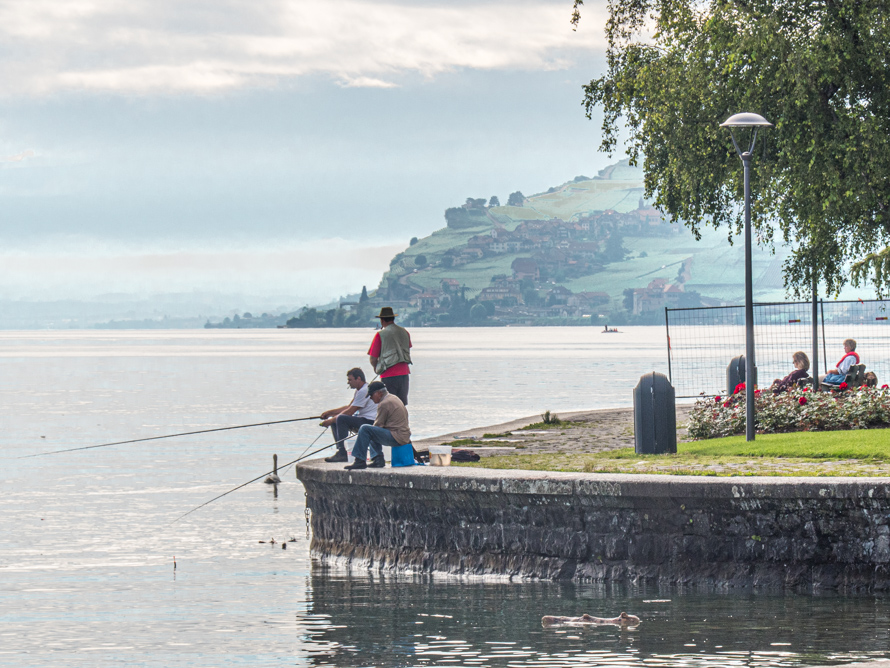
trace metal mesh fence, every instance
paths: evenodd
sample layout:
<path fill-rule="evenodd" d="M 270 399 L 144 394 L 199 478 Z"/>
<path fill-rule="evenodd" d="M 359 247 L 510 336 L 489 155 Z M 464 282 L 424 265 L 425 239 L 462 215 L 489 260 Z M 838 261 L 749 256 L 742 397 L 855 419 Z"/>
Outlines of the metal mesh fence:
<path fill-rule="evenodd" d="M 669 375 L 678 397 L 694 397 L 703 394 L 721 394 L 726 392 L 726 368 L 732 358 L 745 353 L 744 306 L 727 306 L 677 309 L 666 309 L 666 328 L 668 340 Z M 856 351 L 868 370 L 877 373 L 879 385 L 890 380 L 890 304 L 884 300 L 819 302 L 817 321 L 819 355 L 818 366 L 820 375 L 833 368 L 844 354 L 843 341 L 849 337 L 857 341 Z M 793 371 L 792 356 L 795 351 L 804 351 L 812 361 L 813 338 L 812 323 L 812 301 L 754 304 L 755 359 L 759 387 L 765 387 Z"/>

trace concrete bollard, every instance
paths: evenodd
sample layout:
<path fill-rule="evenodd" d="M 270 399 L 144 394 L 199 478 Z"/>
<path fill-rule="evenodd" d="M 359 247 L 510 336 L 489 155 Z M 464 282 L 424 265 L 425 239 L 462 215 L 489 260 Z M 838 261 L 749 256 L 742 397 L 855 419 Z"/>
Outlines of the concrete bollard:
<path fill-rule="evenodd" d="M 635 450 L 636 454 L 668 454 L 677 452 L 676 428 L 675 391 L 665 375 L 653 372 L 642 376 L 633 392 L 634 400 L 634 430 Z"/>

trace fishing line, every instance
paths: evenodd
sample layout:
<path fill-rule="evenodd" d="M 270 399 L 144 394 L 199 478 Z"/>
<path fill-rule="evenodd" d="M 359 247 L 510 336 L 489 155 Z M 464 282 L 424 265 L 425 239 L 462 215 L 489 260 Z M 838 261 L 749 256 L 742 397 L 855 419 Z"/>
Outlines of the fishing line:
<path fill-rule="evenodd" d="M 302 457 L 319 439 L 326 432 L 328 427 L 324 427 L 323 431 L 306 447 L 299 457 Z M 279 475 L 279 477 L 283 477 L 290 465 L 286 465 L 286 466 Z M 339 442 L 340 441 L 335 441 L 335 444 Z"/>
<path fill-rule="evenodd" d="M 23 456 L 18 458 L 29 458 L 97 448 L 163 439 L 189 435 L 200 434 L 221 431 L 254 427 L 320 419 L 319 415 L 308 417 L 233 426 L 187 432 L 168 435 L 129 440 L 103 444 L 66 449 Z"/>
<path fill-rule="evenodd" d="M 273 471 L 269 471 L 226 492 L 206 502 L 182 515 L 173 521 L 169 526 L 177 522 L 192 513 L 227 495 L 260 479 L 273 473 Z M 336 442 L 324 446 L 283 465 L 285 467 L 289 466 L 298 462 L 305 458 L 329 448 L 337 443 Z"/>

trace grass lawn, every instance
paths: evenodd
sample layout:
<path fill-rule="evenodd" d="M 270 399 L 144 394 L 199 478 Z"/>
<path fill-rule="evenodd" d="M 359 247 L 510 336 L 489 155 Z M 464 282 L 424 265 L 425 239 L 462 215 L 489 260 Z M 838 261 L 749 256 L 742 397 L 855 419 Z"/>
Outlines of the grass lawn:
<path fill-rule="evenodd" d="M 890 476 L 890 430 L 866 430 L 823 432 L 803 432 L 759 435 L 751 445 L 741 436 L 678 444 L 678 453 L 674 455 L 638 455 L 630 448 L 594 453 L 557 453 L 488 457 L 477 463 L 459 465 L 486 468 L 581 472 L 634 473 L 722 476 Z"/>
<path fill-rule="evenodd" d="M 769 434 L 757 435 L 755 441 L 747 443 L 743 435 L 678 444 L 679 453 L 700 456 L 790 457 L 816 459 L 859 459 L 890 460 L 890 431 L 883 429 L 863 430 L 814 432 L 797 432 L 782 434 Z"/>

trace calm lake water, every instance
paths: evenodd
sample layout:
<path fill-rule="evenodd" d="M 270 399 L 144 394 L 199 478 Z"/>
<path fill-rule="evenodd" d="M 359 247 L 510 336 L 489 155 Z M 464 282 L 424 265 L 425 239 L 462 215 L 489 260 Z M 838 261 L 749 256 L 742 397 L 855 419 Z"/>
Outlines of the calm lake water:
<path fill-rule="evenodd" d="M 286 462 L 332 439 L 313 422 L 254 428 L 23 459 L 26 455 L 133 438 L 306 416 L 349 401 L 345 370 L 363 364 L 372 332 L 350 330 L 158 331 L 153 332 L 0 332 L 0 454 L 3 458 L 0 523 L 0 666 L 642 666 L 779 666 L 824 665 L 887 654 L 890 611 L 885 598 L 738 592 L 679 591 L 546 583 L 513 583 L 439 577 L 394 577 L 314 566 L 309 558 L 303 490 L 288 467 L 278 487 L 254 483 L 174 523 L 183 513 L 268 470 L 273 452 Z M 504 329 L 415 329 L 415 362 L 409 406 L 415 435 L 422 437 L 544 412 L 632 405 L 631 390 L 644 371 L 667 371 L 662 328 L 638 328 L 607 337 L 590 328 Z M 644 619 L 639 629 L 541 629 L 543 614 L 612 616 L 623 609 Z"/>

